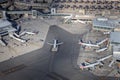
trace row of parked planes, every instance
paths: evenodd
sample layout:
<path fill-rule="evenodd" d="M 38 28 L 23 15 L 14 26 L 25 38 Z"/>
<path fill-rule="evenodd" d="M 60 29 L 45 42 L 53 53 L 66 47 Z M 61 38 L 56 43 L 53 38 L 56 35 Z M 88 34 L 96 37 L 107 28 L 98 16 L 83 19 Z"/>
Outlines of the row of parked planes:
<path fill-rule="evenodd" d="M 89 43 L 86 43 L 81 40 L 80 39 L 79 44 L 84 46 L 88 47 L 92 48 L 90 47 L 95 47 L 99 48 L 101 44 L 109 40 L 110 39 L 106 38 L 105 39 L 95 44 L 92 44 L 89 40 Z M 48 44 L 53 45 L 52 50 L 53 51 L 57 51 L 58 49 L 58 45 L 64 44 L 62 43 L 64 42 L 59 42 L 57 41 L 59 40 L 55 39 L 54 38 L 53 43 L 48 42 Z M 101 52 L 107 50 L 108 45 L 107 47 L 106 45 L 106 47 L 98 49 L 98 50 L 95 51 L 97 52 Z"/>
<path fill-rule="evenodd" d="M 103 61 L 111 57 L 112 57 L 112 55 L 108 55 L 108 56 L 102 58 L 98 60 L 95 61 L 97 62 L 91 63 L 88 62 L 82 63 L 79 65 L 81 69 L 87 68 L 91 68 L 94 69 L 95 67 L 95 66 L 99 65 L 103 65 Z M 110 39 L 106 38 L 104 39 L 99 42 L 95 44 L 90 43 L 86 43 L 81 40 L 79 40 L 79 44 L 83 46 L 90 47 L 95 47 L 99 48 L 101 46 L 98 46 L 109 40 Z M 59 40 L 55 39 L 54 38 L 53 43 L 49 42 L 47 43 L 53 46 L 52 47 L 51 51 L 57 51 L 58 50 L 58 46 L 62 44 L 63 44 L 63 42 L 59 42 L 57 41 Z M 109 46 L 105 46 L 107 47 L 103 48 L 96 50 L 96 52 L 101 52 L 107 50 L 107 48 Z M 114 62 L 114 59 L 113 59 L 108 66 L 111 67 Z"/>

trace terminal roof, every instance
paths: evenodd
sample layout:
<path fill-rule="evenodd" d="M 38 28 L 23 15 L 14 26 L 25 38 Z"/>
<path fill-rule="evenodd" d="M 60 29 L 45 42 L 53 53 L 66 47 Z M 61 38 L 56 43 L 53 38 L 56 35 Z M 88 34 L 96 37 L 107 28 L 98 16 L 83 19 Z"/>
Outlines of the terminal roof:
<path fill-rule="evenodd" d="M 120 32 L 111 32 L 110 35 L 110 39 L 111 43 L 119 43 L 120 45 Z"/>
<path fill-rule="evenodd" d="M 96 18 L 98 19 L 94 19 L 93 22 L 93 26 L 104 28 L 114 28 L 118 27 L 119 22 L 116 20 L 109 19 L 105 18 Z"/>
<path fill-rule="evenodd" d="M 1 19 L 0 20 L 0 28 L 8 26 L 11 26 L 12 25 L 9 21 Z"/>

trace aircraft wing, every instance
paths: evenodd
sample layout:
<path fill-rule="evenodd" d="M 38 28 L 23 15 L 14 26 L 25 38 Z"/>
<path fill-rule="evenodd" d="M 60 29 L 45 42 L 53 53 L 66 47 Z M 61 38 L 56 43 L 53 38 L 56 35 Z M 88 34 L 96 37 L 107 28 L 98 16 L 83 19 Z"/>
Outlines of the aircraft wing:
<path fill-rule="evenodd" d="M 47 42 L 47 44 L 52 45 L 53 45 L 53 43 Z"/>
<path fill-rule="evenodd" d="M 64 43 L 62 42 L 58 43 L 55 45 L 60 45 Z"/>

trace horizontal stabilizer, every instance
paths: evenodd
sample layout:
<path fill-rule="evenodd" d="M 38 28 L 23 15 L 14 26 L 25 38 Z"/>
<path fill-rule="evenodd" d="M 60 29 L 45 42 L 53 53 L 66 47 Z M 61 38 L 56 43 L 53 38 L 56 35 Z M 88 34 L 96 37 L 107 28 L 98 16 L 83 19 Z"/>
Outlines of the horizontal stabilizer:
<path fill-rule="evenodd" d="M 60 45 L 64 43 L 62 42 L 58 43 L 55 45 Z"/>
<path fill-rule="evenodd" d="M 47 44 L 51 45 L 55 45 L 53 43 L 47 42 Z"/>

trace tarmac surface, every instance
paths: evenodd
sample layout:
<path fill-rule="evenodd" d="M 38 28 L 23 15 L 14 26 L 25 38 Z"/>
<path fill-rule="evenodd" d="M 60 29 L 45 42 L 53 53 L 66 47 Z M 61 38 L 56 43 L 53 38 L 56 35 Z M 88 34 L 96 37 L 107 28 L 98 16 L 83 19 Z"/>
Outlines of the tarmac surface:
<path fill-rule="evenodd" d="M 78 41 L 80 37 L 80 33 L 76 33 L 74 34 L 69 32 L 65 30 L 59 26 L 55 25 L 51 25 L 49 29 L 48 34 L 46 38 L 45 44 L 44 44 L 43 48 L 37 50 L 29 53 L 30 54 L 25 54 L 21 56 L 15 58 L 11 58 L 11 59 L 2 63 L 0 63 L 0 80 L 78 80 L 82 79 L 87 80 L 98 80 L 98 77 L 97 77 L 90 73 L 86 71 L 81 71 L 77 65 L 77 58 L 79 54 L 80 49 L 80 45 L 78 45 Z M 60 42 L 64 42 L 64 44 L 60 45 L 59 48 L 58 52 L 51 52 L 51 46 L 46 43 L 49 42 L 53 40 L 54 38 L 58 39 Z M 79 29 L 77 28 L 76 28 L 72 27 L 77 30 Z M 15 68 L 16 65 L 19 68 Z"/>
<path fill-rule="evenodd" d="M 14 39 L 10 38 L 11 37 L 7 35 L 3 37 L 3 39 L 7 44 L 7 46 L 4 46 L 0 45 L 0 62 L 2 62 L 6 60 L 10 60 L 8 59 L 19 56 L 30 52 L 41 48 L 43 47 L 44 43 L 45 40 L 49 29 L 49 25 L 44 23 L 43 20 L 39 19 L 35 19 L 35 20 L 33 19 L 29 20 L 25 19 L 21 19 L 21 24 L 18 24 L 21 26 L 21 30 L 20 33 L 23 33 L 25 31 L 37 33 L 33 35 L 26 34 L 20 37 L 23 39 L 28 41 L 24 43 L 23 43 Z M 40 22 L 42 23 L 39 23 Z"/>

